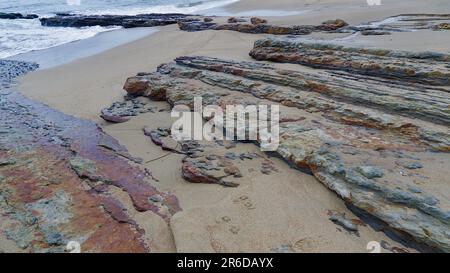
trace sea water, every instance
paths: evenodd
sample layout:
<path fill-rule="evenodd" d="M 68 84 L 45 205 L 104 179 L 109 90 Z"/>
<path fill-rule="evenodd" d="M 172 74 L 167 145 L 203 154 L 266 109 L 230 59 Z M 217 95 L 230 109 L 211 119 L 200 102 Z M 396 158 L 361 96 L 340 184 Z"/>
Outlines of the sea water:
<path fill-rule="evenodd" d="M 18 12 L 24 14 L 37 14 L 41 17 L 49 17 L 59 13 L 71 13 L 91 15 L 97 14 L 134 15 L 148 13 L 175 13 L 196 14 L 202 11 L 211 9 L 231 3 L 237 0 L 121 0 L 12 0 L 0 0 L 0 12 L 8 13 L 11 12 Z M 5 19 L 0 19 L 0 59 L 36 50 L 44 49 L 83 39 L 90 38 L 101 32 L 110 31 L 119 27 L 99 27 L 99 26 L 79 28 L 49 27 L 42 27 L 38 18 L 30 20 L 20 19 L 11 20 Z"/>

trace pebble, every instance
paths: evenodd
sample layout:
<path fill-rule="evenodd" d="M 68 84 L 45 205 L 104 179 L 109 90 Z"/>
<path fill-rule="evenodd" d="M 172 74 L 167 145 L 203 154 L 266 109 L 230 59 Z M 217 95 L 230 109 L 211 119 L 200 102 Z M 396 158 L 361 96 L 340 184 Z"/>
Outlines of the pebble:
<path fill-rule="evenodd" d="M 413 162 L 415 163 L 411 163 L 404 166 L 405 168 L 410 169 L 418 169 L 423 168 L 423 165 L 422 164 L 418 162 Z"/>

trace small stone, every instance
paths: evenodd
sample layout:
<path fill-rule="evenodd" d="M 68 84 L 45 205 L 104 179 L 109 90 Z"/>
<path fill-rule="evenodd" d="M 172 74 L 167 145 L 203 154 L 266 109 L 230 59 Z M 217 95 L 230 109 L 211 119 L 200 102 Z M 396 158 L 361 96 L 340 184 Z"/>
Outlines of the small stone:
<path fill-rule="evenodd" d="M 226 154 L 225 152 L 225 157 L 228 159 L 235 160 L 237 157 L 235 153 L 231 152 L 227 152 Z"/>
<path fill-rule="evenodd" d="M 423 165 L 422 164 L 418 162 L 413 162 L 415 163 L 411 163 L 404 166 L 405 168 L 410 169 L 418 169 L 423 168 Z"/>
<path fill-rule="evenodd" d="M 251 23 L 254 25 L 265 24 L 267 23 L 267 20 L 260 18 L 256 17 L 252 17 L 251 19 Z"/>
<path fill-rule="evenodd" d="M 207 23 L 209 22 L 212 22 L 213 20 L 214 19 L 210 17 L 206 17 L 202 20 Z"/>

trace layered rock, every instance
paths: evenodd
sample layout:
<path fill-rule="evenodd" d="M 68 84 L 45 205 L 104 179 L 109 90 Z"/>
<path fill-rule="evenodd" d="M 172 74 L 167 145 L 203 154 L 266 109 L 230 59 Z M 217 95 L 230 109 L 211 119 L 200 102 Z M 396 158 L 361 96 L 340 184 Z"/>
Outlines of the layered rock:
<path fill-rule="evenodd" d="M 228 21 L 233 23 L 222 24 L 211 22 L 189 21 L 180 21 L 178 24 L 181 30 L 195 32 L 193 31 L 216 30 L 225 30 L 236 31 L 246 33 L 259 34 L 263 33 L 267 34 L 282 35 L 305 35 L 321 31 L 335 31 L 348 25 L 347 23 L 339 19 L 327 21 L 319 25 L 306 25 L 284 26 L 279 26 L 268 24 L 266 20 L 258 18 L 252 18 L 252 23 L 243 23 L 236 20 Z"/>
<path fill-rule="evenodd" d="M 143 212 L 153 213 L 168 221 L 172 214 L 180 210 L 176 196 L 156 190 L 147 180 L 147 175 L 137 164 L 141 161 L 131 156 L 123 146 L 106 134 L 94 123 L 76 119 L 24 98 L 17 92 L 6 92 L 0 93 L 0 170 L 0 214 L 2 243 L 5 238 L 17 247 L 16 251 L 37 252 L 64 252 L 69 242 L 79 243 L 82 252 L 147 252 L 152 250 L 144 230 L 132 217 L 130 213 Z M 35 67 L 27 64 L 10 61 L 4 61 L 12 73 L 21 74 Z M 121 191 L 131 200 L 131 212 L 125 201 L 114 194 L 114 189 Z M 1 79 L 11 80 L 3 75 Z M 15 251 L 10 249 L 1 249 L 7 251 Z M 153 202 L 156 197 L 159 201 Z"/>
<path fill-rule="evenodd" d="M 40 19 L 42 26 L 63 27 L 75 27 L 98 26 L 122 26 L 126 28 L 143 27 L 150 27 L 167 25 L 171 24 L 175 24 L 180 21 L 186 21 L 199 20 L 188 17 L 190 15 L 178 14 L 143 14 L 131 16 L 115 15 L 87 15 L 65 14 L 60 14 L 53 17 Z"/>
<path fill-rule="evenodd" d="M 423 83 L 433 85 L 450 85 L 450 71 L 448 65 L 450 59 L 450 55 L 431 52 L 419 52 L 415 53 L 409 52 L 378 49 L 355 48 L 323 43 L 311 43 L 303 42 L 293 39 L 264 39 L 256 42 L 250 56 L 258 60 L 268 60 L 276 62 L 284 62 L 295 63 L 317 68 L 340 70 L 365 75 Z"/>
<path fill-rule="evenodd" d="M 34 14 L 28 14 L 24 15 L 20 13 L 6 13 L 0 12 L 0 19 L 35 19 L 39 17 L 38 15 Z"/>
<path fill-rule="evenodd" d="M 127 80 L 126 89 L 134 95 L 142 95 L 159 99 L 164 98 L 172 105 L 183 104 L 191 107 L 194 96 L 202 96 L 204 103 L 222 106 L 233 104 L 255 105 L 262 104 L 281 104 L 280 131 L 280 144 L 276 153 L 293 165 L 314 174 L 318 180 L 350 204 L 386 222 L 391 228 L 409 234 L 418 241 L 443 251 L 450 251 L 450 213 L 449 188 L 445 180 L 450 174 L 448 169 L 450 142 L 448 107 L 449 103 L 449 87 L 410 83 L 422 77 L 417 78 L 396 74 L 395 80 L 388 80 L 375 67 L 372 73 L 370 65 L 365 72 L 378 76 L 370 76 L 333 70 L 329 71 L 310 70 L 300 66 L 295 70 L 278 69 L 266 63 L 230 61 L 205 57 L 179 57 L 172 63 L 161 65 L 156 73 L 143 73 Z M 410 66 L 419 69 L 440 70 L 446 56 L 430 53 L 427 58 L 414 57 L 410 54 L 403 57 L 402 62 L 410 61 Z M 185 166 L 192 169 L 197 161 L 189 159 Z M 380 56 L 394 57 L 386 52 Z M 433 79 L 430 83 L 439 83 Z M 359 58 L 357 50 L 354 55 Z"/>

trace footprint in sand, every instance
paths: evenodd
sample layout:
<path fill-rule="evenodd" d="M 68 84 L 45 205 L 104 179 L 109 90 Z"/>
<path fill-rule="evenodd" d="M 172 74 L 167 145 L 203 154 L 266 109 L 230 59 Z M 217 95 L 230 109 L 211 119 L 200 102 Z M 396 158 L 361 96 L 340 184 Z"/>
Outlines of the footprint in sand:
<path fill-rule="evenodd" d="M 251 201 L 248 196 L 244 195 L 237 198 L 238 199 L 233 200 L 233 203 L 239 204 L 243 204 L 244 208 L 248 210 L 251 210 L 256 209 L 256 208 Z"/>
<path fill-rule="evenodd" d="M 315 242 L 314 241 L 312 238 L 306 237 L 307 238 L 303 238 L 295 242 L 292 246 L 293 249 L 297 252 L 313 252 L 315 248 L 314 245 Z"/>

